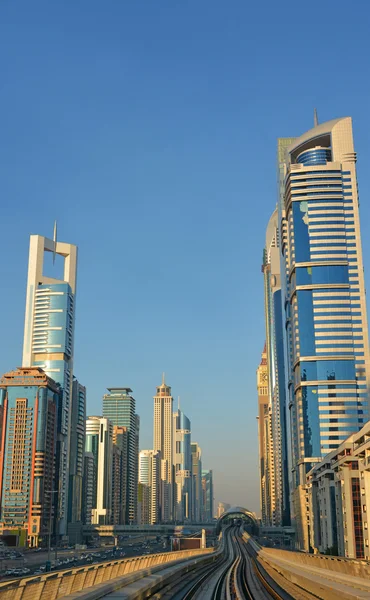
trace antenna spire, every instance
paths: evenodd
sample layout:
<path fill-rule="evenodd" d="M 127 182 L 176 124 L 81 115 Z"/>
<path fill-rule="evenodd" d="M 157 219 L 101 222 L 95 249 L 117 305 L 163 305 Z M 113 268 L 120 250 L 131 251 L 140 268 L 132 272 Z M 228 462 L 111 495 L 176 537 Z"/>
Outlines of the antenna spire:
<path fill-rule="evenodd" d="M 314 108 L 314 127 L 317 127 L 319 123 L 318 118 L 317 110 L 318 109 Z"/>
<path fill-rule="evenodd" d="M 178 396 L 178 410 L 180 410 L 180 396 Z"/>
<path fill-rule="evenodd" d="M 55 263 L 56 250 L 57 240 L 57 223 L 56 219 L 54 223 L 53 238 L 54 245 L 53 252 L 53 266 Z"/>
<path fill-rule="evenodd" d="M 165 385 L 165 372 L 163 372 L 162 375 L 162 385 Z"/>

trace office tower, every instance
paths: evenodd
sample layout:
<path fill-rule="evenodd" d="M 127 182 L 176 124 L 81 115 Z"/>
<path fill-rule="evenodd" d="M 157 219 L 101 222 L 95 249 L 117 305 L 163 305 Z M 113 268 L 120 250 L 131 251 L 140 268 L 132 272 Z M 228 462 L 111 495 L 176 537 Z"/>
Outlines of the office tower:
<path fill-rule="evenodd" d="M 2 539 L 10 545 L 21 545 L 38 546 L 39 540 L 46 542 L 50 528 L 54 529 L 51 519 L 55 515 L 54 510 L 55 472 L 54 461 L 56 442 L 58 404 L 61 399 L 61 388 L 39 368 L 21 368 L 5 374 L 0 380 L 0 422 L 1 434 L 0 457 L 0 532 Z"/>
<path fill-rule="evenodd" d="M 202 472 L 201 449 L 197 443 L 191 443 L 192 465 L 192 505 L 191 518 L 193 522 L 197 523 L 201 523 L 202 499 Z"/>
<path fill-rule="evenodd" d="M 103 525 L 111 524 L 112 512 L 112 481 L 113 427 L 111 422 L 106 418 L 98 416 L 89 416 L 86 420 L 86 452 L 91 452 L 94 457 L 94 485 L 92 515 L 92 524 Z"/>
<path fill-rule="evenodd" d="M 262 353 L 260 365 L 257 370 L 258 415 L 257 419 L 258 423 L 259 466 L 260 478 L 260 496 L 261 516 L 262 524 L 266 526 L 273 526 L 274 490 L 274 467 L 272 447 L 272 428 L 271 409 L 269 399 L 269 377 L 267 360 L 266 343 Z"/>
<path fill-rule="evenodd" d="M 86 388 L 79 383 L 76 378 L 73 378 L 71 412 L 71 428 L 70 441 L 69 464 L 69 487 L 68 510 L 68 534 L 71 541 L 80 540 L 82 532 L 81 528 L 82 524 L 82 492 L 84 465 L 85 441 L 86 401 Z"/>
<path fill-rule="evenodd" d="M 230 509 L 231 505 L 228 503 L 223 502 L 219 502 L 218 504 L 217 513 L 217 518 L 219 518 L 226 512 Z"/>
<path fill-rule="evenodd" d="M 128 433 L 126 427 L 113 426 L 113 446 L 112 469 L 112 524 L 125 524 L 126 506 L 127 482 L 127 451 Z"/>
<path fill-rule="evenodd" d="M 157 387 L 157 393 L 154 397 L 154 434 L 153 449 L 161 453 L 162 463 L 161 471 L 162 483 L 162 497 L 161 501 L 162 511 L 162 521 L 169 522 L 173 517 L 173 508 L 172 504 L 173 500 L 172 488 L 173 482 L 173 425 L 172 421 L 173 417 L 173 398 L 171 394 L 171 388 L 165 382 L 164 373 L 161 385 Z"/>
<path fill-rule="evenodd" d="M 272 496 L 274 500 L 271 510 L 271 524 L 279 526 L 290 524 L 289 480 L 288 475 L 287 449 L 286 412 L 286 391 L 285 368 L 283 333 L 283 313 L 280 271 L 281 267 L 280 254 L 280 244 L 278 222 L 278 211 L 276 208 L 269 221 L 266 233 L 266 243 L 263 253 L 263 262 L 262 269 L 264 276 L 265 308 L 266 338 L 266 352 L 268 375 L 268 382 L 269 410 L 271 415 L 272 447 L 274 471 Z"/>
<path fill-rule="evenodd" d="M 139 489 L 138 512 L 138 518 L 139 524 L 158 524 L 160 520 L 160 498 L 161 476 L 161 458 L 159 452 L 151 450 L 142 450 L 139 454 Z"/>
<path fill-rule="evenodd" d="M 92 523 L 92 512 L 94 503 L 96 484 L 94 456 L 93 452 L 86 452 L 85 450 L 84 457 L 83 488 L 82 517 L 83 524 L 88 525 Z"/>
<path fill-rule="evenodd" d="M 288 385 L 292 444 L 293 494 L 294 515 L 299 545 L 303 549 L 309 550 L 309 526 L 306 507 L 306 476 L 311 467 L 325 455 L 333 450 L 348 436 L 359 429 L 368 418 L 369 351 L 356 170 L 356 154 L 354 150 L 351 119 L 347 117 L 317 125 L 288 146 L 281 170 L 284 177 L 284 206 L 280 205 L 281 229 L 283 233 L 282 252 L 289 277 L 286 285 L 284 301 L 286 307 L 287 355 L 291 359 Z"/>
<path fill-rule="evenodd" d="M 174 520 L 181 522 L 191 519 L 191 498 L 192 486 L 191 471 L 192 467 L 191 446 L 191 424 L 189 418 L 179 408 L 173 415 L 173 431 L 174 447 L 173 451 L 174 471 Z"/>
<path fill-rule="evenodd" d="M 37 366 L 43 369 L 48 376 L 61 385 L 63 396 L 58 408 L 58 434 L 56 456 L 58 491 L 57 528 L 60 536 L 65 536 L 67 532 L 70 436 L 74 337 L 75 305 L 77 264 L 77 246 L 56 241 L 56 228 L 54 229 L 54 241 L 38 235 L 31 235 L 30 242 L 23 352 L 23 367 Z M 64 270 L 63 279 L 45 276 L 43 272 L 45 252 L 64 257 Z"/>
<path fill-rule="evenodd" d="M 136 401 L 131 395 L 132 391 L 131 388 L 120 387 L 118 388 L 108 388 L 108 393 L 103 396 L 103 416 L 109 419 L 113 425 L 127 428 L 127 476 L 126 505 L 125 524 L 131 524 L 136 522 L 137 500 L 137 485 L 138 479 L 137 468 L 138 433 L 137 429 L 139 422 L 135 410 Z"/>
<path fill-rule="evenodd" d="M 211 522 L 214 516 L 213 477 L 213 470 L 202 470 L 202 511 L 203 509 L 202 520 L 204 522 Z"/>

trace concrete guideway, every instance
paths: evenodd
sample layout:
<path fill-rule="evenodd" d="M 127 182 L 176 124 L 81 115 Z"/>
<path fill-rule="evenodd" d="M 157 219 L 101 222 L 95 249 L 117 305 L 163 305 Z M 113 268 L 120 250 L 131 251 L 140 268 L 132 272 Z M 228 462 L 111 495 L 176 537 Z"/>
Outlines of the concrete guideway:
<path fill-rule="evenodd" d="M 353 561 L 346 560 L 347 570 L 344 563 L 342 573 L 330 568 L 337 562 L 345 562 L 332 560 L 328 557 L 318 557 L 299 553 L 261 548 L 248 534 L 244 533 L 243 538 L 247 545 L 253 552 L 260 564 L 267 564 L 284 577 L 286 581 L 293 583 L 315 596 L 324 600 L 337 600 L 339 596 L 344 600 L 370 600 L 370 581 L 366 575 L 362 577 L 350 574 L 351 568 L 357 571 L 364 566 Z"/>

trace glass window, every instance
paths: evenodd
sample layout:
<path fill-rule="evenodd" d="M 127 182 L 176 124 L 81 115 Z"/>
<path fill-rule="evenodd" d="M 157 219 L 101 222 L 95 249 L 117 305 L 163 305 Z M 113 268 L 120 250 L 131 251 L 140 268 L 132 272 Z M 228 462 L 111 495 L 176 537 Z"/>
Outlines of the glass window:
<path fill-rule="evenodd" d="M 295 257 L 297 262 L 310 261 L 310 251 L 308 227 L 308 206 L 306 201 L 302 201 L 293 203 L 292 211 L 293 211 L 294 236 L 295 250 Z"/>
<path fill-rule="evenodd" d="M 300 267 L 296 269 L 296 285 L 323 284 L 330 284 L 347 283 L 349 282 L 348 275 L 348 265 L 324 265 L 320 266 Z"/>
<path fill-rule="evenodd" d="M 314 329 L 313 306 L 313 298 L 311 290 L 306 290 L 302 291 L 298 291 L 297 294 L 298 314 L 299 330 L 300 354 L 303 355 L 310 356 L 315 354 L 315 340 Z"/>

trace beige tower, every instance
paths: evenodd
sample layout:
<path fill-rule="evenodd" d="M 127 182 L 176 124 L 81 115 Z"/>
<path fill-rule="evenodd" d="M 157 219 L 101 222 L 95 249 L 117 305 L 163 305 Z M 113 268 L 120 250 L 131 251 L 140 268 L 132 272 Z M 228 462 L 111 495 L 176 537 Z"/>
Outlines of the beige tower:
<path fill-rule="evenodd" d="M 260 364 L 257 370 L 258 413 L 258 418 L 259 461 L 260 479 L 260 492 L 261 516 L 263 525 L 272 525 L 272 512 L 274 501 L 273 495 L 274 485 L 274 471 L 272 441 L 271 412 L 269 402 L 269 393 L 268 389 L 269 383 L 268 369 L 266 347 L 265 343 Z"/>
<path fill-rule="evenodd" d="M 161 385 L 157 387 L 157 392 L 154 398 L 154 421 L 153 450 L 161 453 L 162 461 L 162 499 L 161 503 L 162 509 L 162 520 L 166 522 L 171 521 L 173 516 L 172 498 L 173 470 L 173 398 L 171 394 L 171 388 L 165 382 L 165 378 L 163 373 Z"/>

